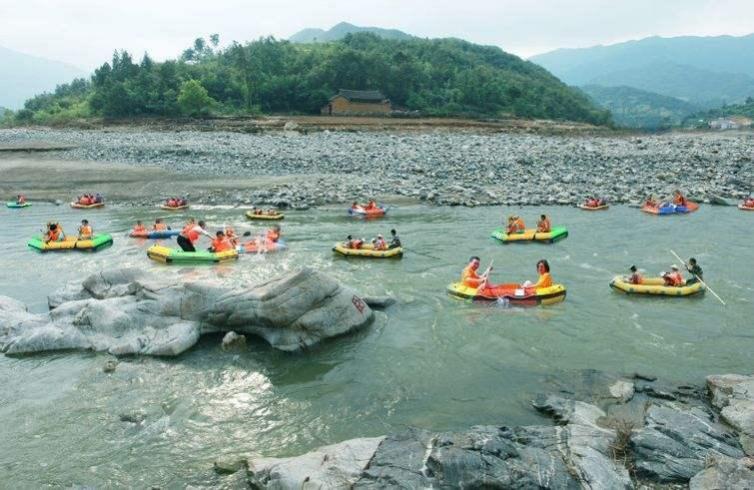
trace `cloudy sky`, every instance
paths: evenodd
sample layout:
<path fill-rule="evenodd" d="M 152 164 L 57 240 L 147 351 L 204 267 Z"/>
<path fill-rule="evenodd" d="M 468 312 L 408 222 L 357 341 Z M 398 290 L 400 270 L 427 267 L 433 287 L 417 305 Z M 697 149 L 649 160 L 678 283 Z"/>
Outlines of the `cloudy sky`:
<path fill-rule="evenodd" d="M 138 56 L 146 52 L 158 59 L 176 56 L 198 36 L 219 33 L 223 44 L 234 40 L 243 41 L 266 35 L 285 38 L 305 27 L 328 28 L 341 21 L 364 25 L 396 28 L 421 37 L 459 37 L 478 43 L 495 45 L 523 57 L 562 47 L 583 47 L 617 42 L 654 35 L 742 35 L 754 32 L 754 0 L 370 0 L 202 0 L 0 0 L 0 46 L 43 57 L 64 61 L 88 70 L 109 59 L 114 49 L 126 49 Z"/>

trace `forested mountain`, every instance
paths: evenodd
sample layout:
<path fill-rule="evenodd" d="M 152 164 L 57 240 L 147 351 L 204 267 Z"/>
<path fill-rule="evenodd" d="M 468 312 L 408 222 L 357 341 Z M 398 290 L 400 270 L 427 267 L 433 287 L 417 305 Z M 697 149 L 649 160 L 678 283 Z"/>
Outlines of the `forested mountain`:
<path fill-rule="evenodd" d="M 747 117 L 754 120 L 754 97 L 750 97 L 741 104 L 729 105 L 711 110 L 698 112 L 691 115 L 687 118 L 687 122 L 700 123 L 705 124 L 712 119 L 740 116 Z"/>
<path fill-rule="evenodd" d="M 383 39 L 371 33 L 348 34 L 343 40 L 331 43 L 297 44 L 266 37 L 243 45 L 236 43 L 219 50 L 219 39 L 214 34 L 208 42 L 201 38 L 178 59 L 158 63 L 146 56 L 138 63 L 126 52 L 116 52 L 112 60 L 98 68 L 90 80 L 80 80 L 58 87 L 54 93 L 40 95 L 28 101 L 16 117 L 18 121 L 52 122 L 58 119 L 93 116 L 117 117 L 219 114 L 288 113 L 316 113 L 338 89 L 378 89 L 388 96 L 395 106 L 429 115 L 467 115 L 497 117 L 509 116 L 568 120 L 602 124 L 608 122 L 610 113 L 596 107 L 583 93 L 565 85 L 541 67 L 504 52 L 496 47 L 481 46 L 455 39 L 428 40 L 424 39 L 397 40 Z"/>
<path fill-rule="evenodd" d="M 679 125 L 691 114 L 700 110 L 699 107 L 679 99 L 624 86 L 616 87 L 608 87 L 596 85 L 588 85 L 580 88 L 597 104 L 610 111 L 616 124 L 621 126 L 635 128 L 658 129 Z"/>
<path fill-rule="evenodd" d="M 36 57 L 17 52 L 0 46 L 0 105 L 12 109 L 18 109 L 22 107 L 25 100 L 37 94 L 54 89 L 57 85 L 68 82 L 84 75 L 83 71 L 75 67 L 59 62 Z"/>
<path fill-rule="evenodd" d="M 347 34 L 366 33 L 372 33 L 384 39 L 391 39 L 406 40 L 414 37 L 396 29 L 387 29 L 375 27 L 362 27 L 353 25 L 346 22 L 341 22 L 330 29 L 326 31 L 318 28 L 311 28 L 303 29 L 292 36 L 287 40 L 296 43 L 330 42 L 342 40 Z"/>
<path fill-rule="evenodd" d="M 707 107 L 742 101 L 754 94 L 754 34 L 741 37 L 724 36 L 714 37 L 684 37 L 668 38 L 654 37 L 606 46 L 578 49 L 562 49 L 532 57 L 532 61 L 546 68 L 566 83 L 579 86 L 587 85 L 628 86 L 686 100 L 691 103 Z"/>

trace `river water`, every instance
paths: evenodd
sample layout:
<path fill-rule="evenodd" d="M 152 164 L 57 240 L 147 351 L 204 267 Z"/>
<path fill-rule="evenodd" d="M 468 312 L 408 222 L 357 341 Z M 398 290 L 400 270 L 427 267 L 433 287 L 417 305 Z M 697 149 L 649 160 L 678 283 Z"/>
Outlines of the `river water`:
<path fill-rule="evenodd" d="M 649 373 L 672 381 L 700 383 L 708 373 L 751 372 L 753 302 L 751 233 L 754 215 L 727 208 L 704 206 L 694 215 L 657 218 L 623 206 L 598 214 L 570 208 L 448 208 L 413 206 L 395 208 L 386 219 L 368 222 L 352 221 L 340 207 L 288 213 L 282 226 L 290 250 L 271 256 L 244 256 L 234 265 L 177 269 L 149 262 L 144 252 L 148 244 L 124 237 L 136 218 L 148 221 L 165 214 L 156 209 L 113 208 L 84 212 L 39 203 L 25 210 L 0 209 L 0 241 L 6 245 L 0 257 L 0 293 L 25 301 L 35 311 L 45 311 L 47 293 L 98 270 L 129 265 L 190 278 L 219 274 L 230 280 L 255 282 L 306 265 L 322 270 L 366 294 L 390 294 L 400 300 L 367 329 L 298 354 L 281 353 L 254 339 L 243 353 L 222 352 L 219 337 L 209 337 L 177 359 L 125 358 L 112 375 L 102 372 L 105 354 L 67 352 L 11 358 L 0 355 L 0 474 L 15 487 L 64 486 L 149 486 L 217 485 L 219 477 L 212 472 L 212 462 L 223 454 L 295 455 L 318 446 L 360 436 L 374 436 L 412 426 L 438 430 L 462 429 L 475 424 L 524 424 L 542 422 L 528 406 L 534 394 L 571 379 L 581 369 Z M 536 280 L 535 261 L 549 258 L 555 280 L 569 288 L 565 303 L 527 310 L 468 303 L 449 297 L 443 288 L 456 279 L 470 254 L 481 255 L 484 265 L 494 258 L 496 282 Z M 696 255 L 710 284 L 729 304 L 724 308 L 710 295 L 694 299 L 635 298 L 619 295 L 608 288 L 609 279 L 635 263 L 652 275 L 677 262 L 667 251 L 672 248 L 682 255 Z M 115 246 L 97 253 L 38 254 L 25 247 L 25 240 L 53 216 L 70 231 L 86 216 L 97 230 L 114 234 Z M 490 231 L 510 212 L 518 212 L 531 224 L 542 211 L 552 214 L 554 225 L 566 224 L 571 236 L 556 244 L 499 245 L 489 238 Z M 408 250 L 402 260 L 368 261 L 333 257 L 331 245 L 349 233 L 368 238 L 396 227 Z M 207 207 L 190 211 L 216 227 L 226 222 L 241 230 L 262 228 L 244 220 L 241 208 Z M 119 421 L 120 415 L 142 409 L 147 419 L 139 425 Z M 186 215 L 168 216 L 177 226 Z"/>

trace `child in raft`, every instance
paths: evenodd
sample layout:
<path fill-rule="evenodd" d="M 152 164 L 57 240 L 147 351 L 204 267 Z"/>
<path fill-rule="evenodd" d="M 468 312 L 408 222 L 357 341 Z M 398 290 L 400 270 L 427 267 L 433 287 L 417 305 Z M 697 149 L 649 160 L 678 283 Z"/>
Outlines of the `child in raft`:
<path fill-rule="evenodd" d="M 81 220 L 81 225 L 78 229 L 78 238 L 81 240 L 86 240 L 91 239 L 93 235 L 93 231 L 92 227 L 86 219 Z"/>
<path fill-rule="evenodd" d="M 543 233 L 547 233 L 551 232 L 551 224 L 549 219 L 546 215 L 542 214 L 540 217 L 540 219 L 537 224 L 537 232 Z"/>
<path fill-rule="evenodd" d="M 65 240 L 65 235 L 61 226 L 57 223 L 47 223 L 47 230 L 43 238 L 44 243 L 56 242 Z"/>

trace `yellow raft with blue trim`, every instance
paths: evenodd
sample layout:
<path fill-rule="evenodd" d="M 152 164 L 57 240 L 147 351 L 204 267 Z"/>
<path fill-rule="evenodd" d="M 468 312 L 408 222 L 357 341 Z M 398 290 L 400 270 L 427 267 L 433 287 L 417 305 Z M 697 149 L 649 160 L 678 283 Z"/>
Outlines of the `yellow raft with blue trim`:
<path fill-rule="evenodd" d="M 629 282 L 623 277 L 618 276 L 614 278 L 610 283 L 610 287 L 619 292 L 632 295 L 645 295 L 675 297 L 686 297 L 696 295 L 704 292 L 705 288 L 703 284 L 699 282 L 695 282 L 681 286 L 666 286 L 664 281 L 661 277 L 651 278 L 643 278 L 641 284 L 633 284 Z"/>
<path fill-rule="evenodd" d="M 450 295 L 474 301 L 504 301 L 517 306 L 535 306 L 555 304 L 564 301 L 566 297 L 566 289 L 563 285 L 557 284 L 544 288 L 523 287 L 518 284 L 506 284 L 492 285 L 481 289 L 468 286 L 461 282 L 449 284 L 447 290 Z"/>
<path fill-rule="evenodd" d="M 377 258 L 402 258 L 402 247 L 391 248 L 384 250 L 375 250 L 371 244 L 364 244 L 360 249 L 348 248 L 342 243 L 337 243 L 333 248 L 334 252 L 340 255 L 350 257 Z"/>

